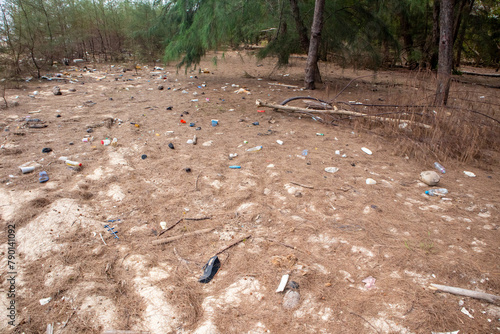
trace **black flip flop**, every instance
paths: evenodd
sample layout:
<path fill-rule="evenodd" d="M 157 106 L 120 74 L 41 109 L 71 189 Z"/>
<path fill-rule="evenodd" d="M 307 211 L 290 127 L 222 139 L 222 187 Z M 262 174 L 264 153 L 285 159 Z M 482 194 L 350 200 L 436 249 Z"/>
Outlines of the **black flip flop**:
<path fill-rule="evenodd" d="M 213 256 L 207 263 L 203 268 L 204 272 L 198 281 L 201 283 L 208 283 L 211 281 L 218 271 L 221 265 L 220 261 L 217 256 Z"/>

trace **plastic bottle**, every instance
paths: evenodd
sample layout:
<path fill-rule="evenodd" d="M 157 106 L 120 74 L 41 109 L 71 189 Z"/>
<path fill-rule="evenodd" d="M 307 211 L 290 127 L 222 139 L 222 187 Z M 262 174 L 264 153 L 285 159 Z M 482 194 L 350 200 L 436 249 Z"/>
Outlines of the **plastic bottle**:
<path fill-rule="evenodd" d="M 66 165 L 67 165 L 71 167 L 77 167 L 77 168 L 82 166 L 83 165 L 79 162 L 68 160 L 65 161 Z"/>
<path fill-rule="evenodd" d="M 261 150 L 263 146 L 258 146 L 254 147 L 246 150 L 249 152 L 259 151 Z"/>
<path fill-rule="evenodd" d="M 436 169 L 440 171 L 440 172 L 444 174 L 445 172 L 446 174 L 446 171 L 444 167 L 440 164 L 437 162 L 435 162 L 434 165 Z"/>
<path fill-rule="evenodd" d="M 448 194 L 448 190 L 445 188 L 437 188 L 435 189 L 431 189 L 427 191 L 425 191 L 425 195 L 426 194 L 430 196 L 441 196 L 447 194 Z"/>
<path fill-rule="evenodd" d="M 117 138 L 114 138 L 111 143 L 112 146 L 117 146 Z"/>
<path fill-rule="evenodd" d="M 101 140 L 101 144 L 105 146 L 107 146 L 111 144 L 111 140 L 107 139 L 103 139 L 105 140 Z"/>

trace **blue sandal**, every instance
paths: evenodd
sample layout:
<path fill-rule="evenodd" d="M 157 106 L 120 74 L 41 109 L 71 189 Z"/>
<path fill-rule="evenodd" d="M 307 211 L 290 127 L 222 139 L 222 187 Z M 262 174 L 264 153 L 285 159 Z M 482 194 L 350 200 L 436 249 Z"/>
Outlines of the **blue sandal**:
<path fill-rule="evenodd" d="M 39 183 L 44 183 L 48 181 L 49 179 L 48 175 L 46 171 L 43 171 L 39 173 Z"/>

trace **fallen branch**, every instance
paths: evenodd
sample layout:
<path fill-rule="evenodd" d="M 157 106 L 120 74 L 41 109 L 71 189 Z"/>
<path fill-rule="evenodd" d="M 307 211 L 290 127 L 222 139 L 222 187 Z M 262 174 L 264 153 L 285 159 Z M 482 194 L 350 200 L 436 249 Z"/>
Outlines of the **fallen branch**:
<path fill-rule="evenodd" d="M 289 85 L 278 83 L 268 83 L 268 85 L 276 86 L 280 86 L 290 88 L 294 88 L 298 89 L 299 87 L 300 86 L 293 85 Z"/>
<path fill-rule="evenodd" d="M 151 241 L 153 245 L 159 245 L 169 243 L 180 239 L 184 237 L 192 236 L 201 234 L 208 233 L 214 230 L 214 228 L 207 228 L 209 229 L 198 230 L 193 232 L 187 233 L 180 235 L 175 236 L 166 238 L 164 239 Z"/>
<path fill-rule="evenodd" d="M 256 105 L 260 107 L 267 107 L 277 109 L 285 110 L 291 112 L 305 112 L 309 113 L 330 114 L 348 115 L 352 116 L 361 117 L 365 117 L 374 120 L 381 121 L 385 121 L 399 123 L 404 123 L 411 124 L 425 128 L 430 129 L 431 127 L 429 125 L 409 120 L 401 120 L 390 118 L 369 115 L 362 113 L 346 110 L 341 109 L 335 110 L 319 110 L 307 109 L 298 107 L 286 106 L 268 103 L 260 100 L 256 100 Z"/>
<path fill-rule="evenodd" d="M 446 286 L 445 285 L 431 284 L 430 289 L 449 293 L 457 295 L 464 296 L 484 300 L 490 303 L 495 304 L 500 304 L 500 296 L 498 296 L 481 292 L 454 287 Z"/>
<path fill-rule="evenodd" d="M 218 255 L 229 249 L 238 244 L 252 237 L 250 236 L 252 235 L 250 235 L 246 237 L 241 239 L 226 247 L 214 255 Z"/>
<path fill-rule="evenodd" d="M 492 77 L 500 77 L 500 74 L 482 73 L 478 73 L 465 71 L 461 71 L 462 74 L 477 76 Z"/>
<path fill-rule="evenodd" d="M 197 221 L 199 221 L 211 219 L 211 217 L 202 217 L 200 218 L 184 218 L 184 220 Z"/>

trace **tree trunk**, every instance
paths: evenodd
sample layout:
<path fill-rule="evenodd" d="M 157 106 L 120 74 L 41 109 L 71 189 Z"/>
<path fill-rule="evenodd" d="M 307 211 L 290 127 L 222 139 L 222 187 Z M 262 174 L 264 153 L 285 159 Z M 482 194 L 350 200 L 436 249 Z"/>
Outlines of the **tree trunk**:
<path fill-rule="evenodd" d="M 313 22 L 311 29 L 311 36 L 309 45 L 309 49 L 306 67 L 305 72 L 305 88 L 311 90 L 315 89 L 315 78 L 318 73 L 316 73 L 318 59 L 318 55 L 321 36 L 321 32 L 323 24 L 323 16 L 324 12 L 325 0 L 315 0 L 315 6 Z"/>
<path fill-rule="evenodd" d="M 433 26 L 431 39 L 428 41 L 426 49 L 426 56 L 425 58 L 431 70 L 432 69 L 436 68 L 438 60 L 438 53 L 439 35 L 440 25 L 439 27 L 440 5 L 440 0 L 434 0 L 433 13 Z"/>
<path fill-rule="evenodd" d="M 308 52 L 309 46 L 309 39 L 307 35 L 307 29 L 304 24 L 300 15 L 300 11 L 298 5 L 297 0 L 290 0 L 290 3 L 292 11 L 296 26 L 297 32 L 299 36 L 301 48 L 302 48 L 304 52 Z"/>
<path fill-rule="evenodd" d="M 446 105 L 448 98 L 451 81 L 451 75 L 453 59 L 453 0 L 441 0 L 440 19 L 440 38 L 439 47 L 438 70 L 436 95 L 434 105 L 439 106 Z"/>
<path fill-rule="evenodd" d="M 475 0 L 467 0 L 468 4 L 464 9 L 463 17 L 463 21 L 458 30 L 458 35 L 455 43 L 454 44 L 456 47 L 456 57 L 454 60 L 453 68 L 458 68 L 460 67 L 463 45 L 470 15 L 474 6 Z"/>

